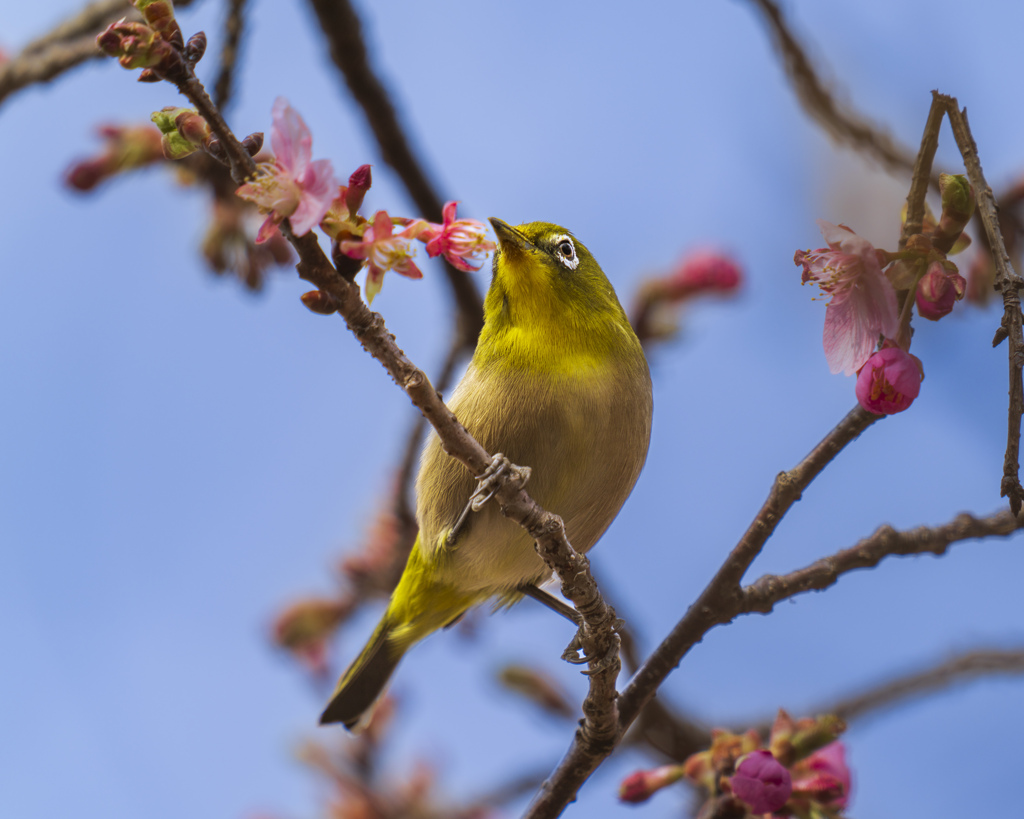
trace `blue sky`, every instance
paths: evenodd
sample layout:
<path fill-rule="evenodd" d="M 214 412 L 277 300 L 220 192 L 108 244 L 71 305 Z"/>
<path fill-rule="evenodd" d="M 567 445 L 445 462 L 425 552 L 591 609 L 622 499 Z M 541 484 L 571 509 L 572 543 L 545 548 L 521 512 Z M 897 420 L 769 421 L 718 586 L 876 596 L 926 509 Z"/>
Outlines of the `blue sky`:
<path fill-rule="evenodd" d="M 343 549 L 356 547 L 387 487 L 415 411 L 336 319 L 314 317 L 298 302 L 305 287 L 286 270 L 256 297 L 206 271 L 196 249 L 206 219 L 202 196 L 157 169 L 119 180 L 87 198 L 68 193 L 59 180 L 69 161 L 96 150 L 95 123 L 139 120 L 178 100 L 171 86 L 141 84 L 108 61 L 6 99 L 0 117 L 0 155 L 6 156 L 0 291 L 0 647 L 4 655 L 0 808 L 6 816 L 242 817 L 258 811 L 312 817 L 323 793 L 290 753 L 314 728 L 324 696 L 265 640 L 274 611 L 297 596 L 331 589 L 331 570 Z M 654 350 L 655 426 L 648 464 L 629 503 L 592 555 L 648 649 L 677 621 L 750 521 L 778 471 L 792 466 L 854 405 L 853 380 L 829 375 L 819 341 L 825 306 L 800 284 L 792 252 L 821 244 L 814 218 L 847 223 L 883 247 L 894 247 L 906 185 L 829 141 L 798 107 L 760 22 L 747 3 L 662 4 L 640 15 L 610 3 L 359 3 L 373 55 L 437 187 L 468 216 L 564 223 L 589 246 L 626 302 L 642 276 L 666 270 L 688 248 L 714 243 L 742 260 L 749 284 L 738 301 L 695 306 L 677 343 Z M 958 545 L 946 556 L 896 560 L 707 635 L 665 686 L 664 696 L 716 722 L 803 708 L 975 646 L 1021 646 L 1020 538 Z M 874 426 L 803 495 L 750 574 L 792 570 L 864 537 L 885 521 L 901 528 L 996 510 L 1005 436 L 1006 348 L 989 348 L 1000 313 L 963 307 L 937 325 L 919 321 L 913 345 L 928 375 L 913 409 Z M 1015 102 L 1024 7 L 1008 2 L 797 2 L 786 10 L 846 99 L 916 146 L 934 87 L 966 104 L 987 177 L 998 190 L 1024 170 L 1023 113 Z M 570 633 L 528 602 L 491 619 L 474 642 L 442 633 L 418 646 L 401 666 L 394 689 L 407 703 L 392 741 L 394 770 L 427 756 L 450 795 L 477 793 L 563 754 L 572 736 L 497 688 L 492 673 L 505 661 L 528 661 L 550 670 L 581 699 L 585 681 L 557 658 Z M 858 816 L 1008 815 L 1022 717 L 1020 680 L 986 680 L 856 724 L 847 735 Z M 231 121 L 240 133 L 268 129 L 272 100 L 284 94 L 312 127 L 315 157 L 331 157 L 340 178 L 364 162 L 375 163 L 368 208 L 413 213 L 331 65 L 306 5 L 254 0 Z M 413 361 L 435 372 L 449 343 L 449 296 L 440 270 L 425 262 L 423 282 L 390 277 L 375 304 Z M 567 815 L 627 816 L 613 798 L 619 778 L 642 761 L 627 753 L 608 762 Z M 65 0 L 5 10 L 2 45 L 12 52 L 78 4 Z M 205 28 L 217 54 L 221 6 L 206 1 L 179 15 L 187 34 Z M 372 626 L 374 611 L 348 629 L 336 650 L 347 660 Z M 666 792 L 641 810 L 648 816 L 678 815 L 684 792 Z M 960 169 L 948 129 L 937 155 L 942 169 Z"/>

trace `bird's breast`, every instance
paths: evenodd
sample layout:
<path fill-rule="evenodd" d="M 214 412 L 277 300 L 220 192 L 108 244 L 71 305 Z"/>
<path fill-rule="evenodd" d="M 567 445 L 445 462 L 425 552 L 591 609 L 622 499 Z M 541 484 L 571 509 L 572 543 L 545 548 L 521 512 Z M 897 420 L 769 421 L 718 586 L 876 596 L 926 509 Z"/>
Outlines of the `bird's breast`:
<path fill-rule="evenodd" d="M 532 467 L 532 475 L 526 489 L 542 507 L 562 517 L 570 541 L 578 551 L 587 551 L 610 524 L 633 487 L 646 457 L 651 424 L 651 384 L 642 353 L 638 360 L 626 360 L 592 366 L 582 359 L 575 367 L 560 367 L 557 372 L 541 372 L 528 367 L 471 364 L 448 404 L 470 433 L 491 453 L 502 452 L 516 465 Z M 434 433 L 425 448 L 417 483 L 418 511 L 423 546 L 431 544 L 450 578 L 461 587 L 500 591 L 543 579 L 548 574 L 525 530 L 502 516 L 495 503 L 468 517 L 450 548 L 444 540 L 477 484 L 466 468 L 444 453 Z"/>

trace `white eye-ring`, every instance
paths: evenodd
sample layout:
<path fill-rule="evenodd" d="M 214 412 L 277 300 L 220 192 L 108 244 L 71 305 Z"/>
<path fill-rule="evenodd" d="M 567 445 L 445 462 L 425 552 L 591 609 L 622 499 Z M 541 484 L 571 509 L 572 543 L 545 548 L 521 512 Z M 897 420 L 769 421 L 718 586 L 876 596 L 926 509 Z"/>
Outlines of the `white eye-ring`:
<path fill-rule="evenodd" d="M 570 236 L 565 235 L 556 235 L 552 240 L 555 250 L 555 255 L 562 264 L 570 270 L 574 270 L 578 267 L 580 260 L 576 253 L 575 246 Z"/>

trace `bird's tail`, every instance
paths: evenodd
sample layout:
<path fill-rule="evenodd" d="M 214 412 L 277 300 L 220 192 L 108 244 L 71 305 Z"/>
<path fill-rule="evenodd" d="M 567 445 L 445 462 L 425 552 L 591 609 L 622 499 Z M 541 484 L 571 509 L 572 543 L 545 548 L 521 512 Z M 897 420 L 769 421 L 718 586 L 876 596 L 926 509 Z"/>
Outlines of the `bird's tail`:
<path fill-rule="evenodd" d="M 340 722 L 353 732 L 359 732 L 367 723 L 390 678 L 406 651 L 414 644 L 429 634 L 456 621 L 470 607 L 487 596 L 478 592 L 462 592 L 437 578 L 431 558 L 422 551 L 418 538 L 410 554 L 406 568 L 393 594 L 387 610 L 364 648 L 340 679 L 330 700 L 320 719 L 321 724 Z"/>
<path fill-rule="evenodd" d="M 320 724 L 341 722 L 351 731 L 358 732 L 365 726 L 373 712 L 375 705 L 383 693 L 391 677 L 406 649 L 390 639 L 394 628 L 388 610 L 383 617 L 363 650 L 341 677 L 327 706 L 320 717 Z"/>

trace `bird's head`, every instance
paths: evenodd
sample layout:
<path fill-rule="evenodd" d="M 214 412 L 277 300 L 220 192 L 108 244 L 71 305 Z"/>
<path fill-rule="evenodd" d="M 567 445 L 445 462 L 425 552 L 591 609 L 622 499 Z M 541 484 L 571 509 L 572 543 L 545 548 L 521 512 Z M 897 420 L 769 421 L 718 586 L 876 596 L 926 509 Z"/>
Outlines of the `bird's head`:
<path fill-rule="evenodd" d="M 612 287 L 599 265 L 585 246 L 565 228 L 547 222 L 535 222 L 512 227 L 500 219 L 490 218 L 499 245 L 493 259 L 493 278 L 485 309 L 488 321 L 503 319 L 514 324 L 552 322 L 563 325 L 589 325 L 609 320 L 618 323 L 626 320 Z"/>

